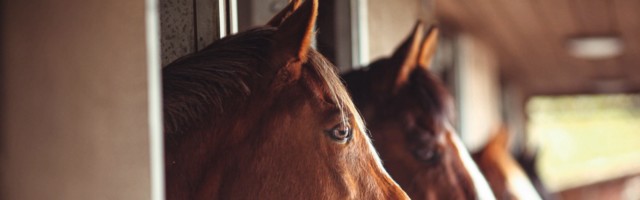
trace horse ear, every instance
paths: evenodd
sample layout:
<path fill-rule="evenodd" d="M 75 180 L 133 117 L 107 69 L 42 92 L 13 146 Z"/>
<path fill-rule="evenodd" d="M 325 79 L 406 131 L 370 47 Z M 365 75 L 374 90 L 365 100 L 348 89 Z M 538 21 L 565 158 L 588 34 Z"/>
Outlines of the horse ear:
<path fill-rule="evenodd" d="M 290 80 L 294 80 L 301 76 L 302 64 L 307 61 L 307 54 L 310 48 L 311 42 L 314 36 L 313 30 L 316 22 L 318 6 L 318 0 L 307 0 L 280 24 L 274 36 L 275 44 L 275 55 L 279 55 L 281 59 L 284 59 L 285 67 L 277 72 Z"/>
<path fill-rule="evenodd" d="M 421 38 L 423 38 L 423 34 L 424 29 L 422 21 L 418 21 L 415 26 L 411 34 L 395 51 L 392 56 L 390 60 L 394 63 L 392 67 L 395 67 L 393 74 L 395 75 L 394 88 L 396 89 L 404 85 L 408 80 L 411 73 L 416 67 L 418 63 L 419 50 L 420 46 Z"/>
<path fill-rule="evenodd" d="M 301 0 L 291 0 L 287 6 L 281 11 L 272 18 L 266 25 L 268 26 L 277 27 L 296 10 L 300 6 L 301 2 Z"/>
<path fill-rule="evenodd" d="M 509 134 L 507 129 L 503 124 L 493 136 L 487 145 L 487 147 L 494 146 L 492 147 L 507 148 L 508 146 Z"/>
<path fill-rule="evenodd" d="M 434 26 L 432 26 L 429 31 L 427 35 L 421 45 L 419 54 L 418 61 L 419 66 L 428 69 L 436 51 L 439 32 L 438 28 Z"/>

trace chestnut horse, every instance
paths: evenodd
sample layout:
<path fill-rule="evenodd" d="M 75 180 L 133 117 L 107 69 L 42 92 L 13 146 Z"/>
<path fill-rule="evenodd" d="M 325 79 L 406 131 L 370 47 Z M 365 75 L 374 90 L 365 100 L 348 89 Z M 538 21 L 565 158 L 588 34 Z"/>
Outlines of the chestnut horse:
<path fill-rule="evenodd" d="M 318 0 L 308 0 L 303 4 L 294 0 L 265 26 L 257 28 L 218 40 L 200 52 L 181 58 L 163 69 L 166 187 L 168 199 L 408 199 L 406 195 L 384 170 L 365 132 L 362 120 L 332 66 L 324 57 L 309 47 L 314 34 L 313 29 L 317 14 Z"/>
<path fill-rule="evenodd" d="M 493 192 L 497 198 L 503 200 L 522 199 L 540 200 L 541 198 L 533 184 L 523 169 L 514 158 L 509 151 L 508 147 L 509 133 L 505 127 L 501 127 L 493 136 L 483 149 L 473 154 L 473 158 L 484 175 L 490 184 Z"/>
<path fill-rule="evenodd" d="M 343 76 L 356 105 L 360 110 L 370 130 L 376 148 L 379 152 L 385 167 L 412 199 L 494 199 L 490 189 L 452 127 L 453 113 L 452 99 L 442 83 L 427 69 L 436 49 L 438 29 L 432 28 L 425 38 L 422 22 L 418 22 L 410 36 L 400 46 L 391 57 L 376 61 L 367 68 L 349 73 Z"/>

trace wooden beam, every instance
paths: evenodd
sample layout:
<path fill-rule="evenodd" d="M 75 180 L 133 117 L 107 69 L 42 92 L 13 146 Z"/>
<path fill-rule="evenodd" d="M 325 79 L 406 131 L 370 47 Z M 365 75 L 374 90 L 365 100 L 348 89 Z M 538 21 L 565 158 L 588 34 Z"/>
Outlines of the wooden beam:
<path fill-rule="evenodd" d="M 613 24 L 615 21 L 613 11 L 613 5 L 611 1 L 595 0 L 572 0 L 570 1 L 572 8 L 574 14 L 580 29 L 581 33 L 590 34 L 606 34 L 610 33 L 615 30 L 613 28 Z"/>
<path fill-rule="evenodd" d="M 509 56 L 513 65 L 508 67 L 516 67 L 519 75 L 524 79 L 527 79 L 526 83 L 531 87 L 536 87 L 536 85 L 540 83 L 528 76 L 535 73 L 535 68 L 527 67 L 531 65 L 536 66 L 542 65 L 539 59 L 531 59 L 540 57 L 535 49 L 530 43 L 517 32 L 515 32 L 512 23 L 504 13 L 503 8 L 496 5 L 496 2 L 488 3 L 484 1 L 475 0 L 473 1 L 465 1 L 457 0 L 458 3 L 464 7 L 467 15 L 472 15 L 474 19 L 483 19 L 484 21 L 482 29 L 485 33 L 492 43 L 502 43 L 501 45 L 504 49 L 500 52 L 505 52 L 509 54 L 499 56 Z"/>
<path fill-rule="evenodd" d="M 539 21 L 544 24 L 544 28 L 549 40 L 555 43 L 553 54 L 557 56 L 560 62 L 559 65 L 570 69 L 569 71 L 565 71 L 563 76 L 573 76 L 575 72 L 580 73 L 587 70 L 580 69 L 591 65 L 588 61 L 571 56 L 566 46 L 567 39 L 581 33 L 578 22 L 573 13 L 572 6 L 569 0 L 540 0 L 538 1 L 533 1 L 532 5 L 537 14 Z"/>

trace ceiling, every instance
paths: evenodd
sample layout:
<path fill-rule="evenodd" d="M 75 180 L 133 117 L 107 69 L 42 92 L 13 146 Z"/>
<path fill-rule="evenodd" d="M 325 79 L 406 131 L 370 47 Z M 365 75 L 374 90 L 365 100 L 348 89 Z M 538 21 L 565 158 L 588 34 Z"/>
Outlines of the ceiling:
<path fill-rule="evenodd" d="M 443 26 L 471 33 L 487 43 L 493 48 L 501 64 L 501 71 L 508 82 L 520 84 L 531 94 L 615 93 L 640 91 L 640 0 L 436 0 L 436 16 Z M 623 40 L 623 53 L 617 57 L 595 60 L 589 60 L 575 57 L 570 54 L 567 47 L 567 39 L 578 36 L 600 36 L 603 35 L 617 35 Z"/>

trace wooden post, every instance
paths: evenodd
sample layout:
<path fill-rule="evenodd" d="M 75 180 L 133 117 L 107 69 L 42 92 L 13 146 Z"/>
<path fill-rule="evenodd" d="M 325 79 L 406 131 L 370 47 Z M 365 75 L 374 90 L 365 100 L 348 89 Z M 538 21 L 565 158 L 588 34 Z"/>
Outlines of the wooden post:
<path fill-rule="evenodd" d="M 0 80 L 2 87 L 0 99 L 2 115 L 0 126 L 2 135 L 0 149 L 1 175 L 0 179 L 1 199 L 151 199 L 152 172 L 150 152 L 150 136 L 153 130 L 156 138 L 160 134 L 158 110 L 159 102 L 159 66 L 150 66 L 147 25 L 148 12 L 156 7 L 145 7 L 149 0 L 44 0 L 38 1 L 4 0 L 2 10 L 0 58 L 2 69 Z M 154 92 L 150 92 L 149 88 L 155 88 Z"/>

